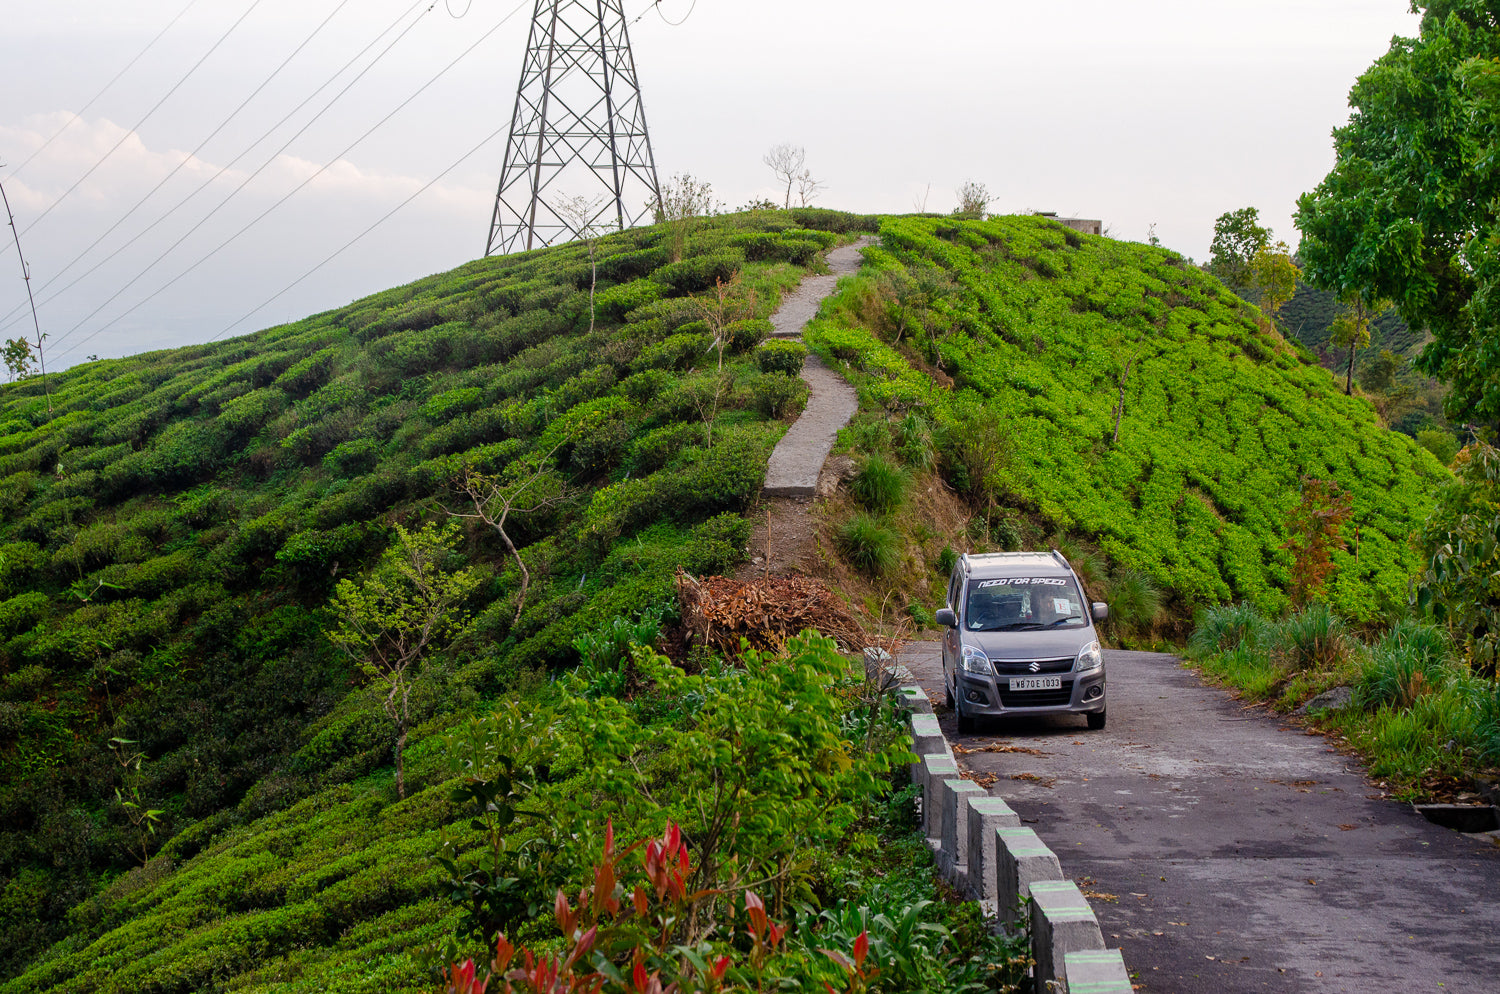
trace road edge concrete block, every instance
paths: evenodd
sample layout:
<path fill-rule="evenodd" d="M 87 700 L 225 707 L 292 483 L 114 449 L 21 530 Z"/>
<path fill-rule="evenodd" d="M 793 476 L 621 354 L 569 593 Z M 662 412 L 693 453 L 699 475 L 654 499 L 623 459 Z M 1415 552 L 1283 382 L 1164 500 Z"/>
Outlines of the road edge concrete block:
<path fill-rule="evenodd" d="M 1133 989 L 1130 977 L 1119 948 L 1100 950 L 1072 951 L 1064 954 L 1064 975 L 1068 994 L 1131 994 Z"/>
<path fill-rule="evenodd" d="M 1020 819 L 1002 797 L 986 796 L 968 798 L 968 836 L 967 865 L 970 887 L 975 897 L 982 901 L 995 902 L 998 894 L 998 879 L 996 873 L 996 844 L 995 829 L 1002 827 L 1021 827 Z"/>
<path fill-rule="evenodd" d="M 903 708 L 913 715 L 920 714 L 934 714 L 932 703 L 920 686 L 910 685 L 902 685 L 895 690 L 895 701 L 897 706 Z"/>
<path fill-rule="evenodd" d="M 1036 883 L 1061 881 L 1063 877 L 1057 856 L 1041 841 L 1032 829 L 1021 827 L 995 828 L 996 849 L 996 900 L 1002 923 L 1015 920 L 1021 898 L 1029 896 Z"/>
<path fill-rule="evenodd" d="M 967 801 L 976 794 L 982 796 L 987 793 L 983 787 L 966 779 L 950 778 L 942 781 L 941 786 L 942 823 L 941 834 L 941 854 L 938 861 L 940 871 L 947 873 L 959 886 L 960 891 L 966 889 L 966 882 L 963 878 L 968 875 L 967 856 L 969 837 Z"/>
<path fill-rule="evenodd" d="M 913 739 L 913 751 L 920 756 L 950 752 L 949 748 L 940 728 L 938 718 L 931 714 L 911 714 L 910 723 Z"/>
<path fill-rule="evenodd" d="M 1030 890 L 1033 957 L 1035 962 L 1034 979 L 1038 990 L 1046 990 L 1048 982 L 1061 979 L 1061 970 L 1069 952 L 1104 950 L 1102 931 L 1088 902 L 1075 883 L 1069 880 L 1040 880 L 1032 883 Z"/>
<path fill-rule="evenodd" d="M 921 784 L 922 790 L 922 824 L 924 836 L 930 840 L 938 836 L 941 828 L 941 802 L 940 785 L 942 780 L 958 775 L 957 763 L 952 754 L 945 749 L 942 753 L 922 754 Z"/>

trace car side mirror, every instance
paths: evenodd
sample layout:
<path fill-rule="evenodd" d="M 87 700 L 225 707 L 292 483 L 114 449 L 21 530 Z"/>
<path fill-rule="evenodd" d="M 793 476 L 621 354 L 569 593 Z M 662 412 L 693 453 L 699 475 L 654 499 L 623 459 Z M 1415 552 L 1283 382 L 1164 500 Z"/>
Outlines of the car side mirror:
<path fill-rule="evenodd" d="M 1109 616 L 1109 612 L 1108 605 L 1103 602 L 1092 602 L 1091 609 L 1092 619 L 1096 622 L 1102 622 L 1107 620 Z"/>
<path fill-rule="evenodd" d="M 938 610 L 935 614 L 935 620 L 938 625 L 944 626 L 950 628 L 955 628 L 959 625 L 955 612 L 951 609 L 946 607 Z"/>

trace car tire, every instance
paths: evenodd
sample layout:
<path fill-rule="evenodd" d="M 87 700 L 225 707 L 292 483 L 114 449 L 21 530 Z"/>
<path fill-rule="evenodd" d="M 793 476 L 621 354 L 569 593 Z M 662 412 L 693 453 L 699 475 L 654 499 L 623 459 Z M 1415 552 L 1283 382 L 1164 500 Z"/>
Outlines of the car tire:
<path fill-rule="evenodd" d="M 965 711 L 961 696 L 956 699 L 957 731 L 961 734 L 969 734 L 973 732 L 975 721 L 972 715 Z"/>
<path fill-rule="evenodd" d="M 945 680 L 945 705 L 950 711 L 955 709 L 956 700 L 952 686 Z"/>
<path fill-rule="evenodd" d="M 1088 729 L 1093 730 L 1103 730 L 1106 726 L 1107 711 L 1102 710 L 1101 711 L 1088 713 L 1086 716 Z"/>

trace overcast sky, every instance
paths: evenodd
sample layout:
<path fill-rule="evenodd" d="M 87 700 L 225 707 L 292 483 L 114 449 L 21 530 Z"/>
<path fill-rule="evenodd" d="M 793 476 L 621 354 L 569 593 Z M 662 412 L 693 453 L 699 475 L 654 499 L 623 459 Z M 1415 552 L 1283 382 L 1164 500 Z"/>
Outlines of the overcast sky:
<path fill-rule="evenodd" d="M 70 4 L 7 4 L 2 42 L 7 81 L 0 94 L 0 176 L 16 218 L 53 366 L 239 334 L 310 314 L 468 261 L 483 253 L 533 0 L 74 0 Z M 687 172 L 708 181 L 728 207 L 779 194 L 761 156 L 781 141 L 804 146 L 824 206 L 863 212 L 949 211 L 964 180 L 986 184 L 996 211 L 1042 210 L 1103 219 L 1113 237 L 1144 242 L 1151 224 L 1166 246 L 1203 260 L 1217 215 L 1248 205 L 1294 247 L 1293 206 L 1332 166 L 1330 130 L 1347 119 L 1347 90 L 1396 35 L 1416 33 L 1406 0 L 927 0 L 754 0 L 625 0 L 659 175 Z M 0 340 L 31 330 L 21 272 L 8 229 L 0 256 Z M 341 248 L 395 208 L 395 214 L 345 251 Z"/>

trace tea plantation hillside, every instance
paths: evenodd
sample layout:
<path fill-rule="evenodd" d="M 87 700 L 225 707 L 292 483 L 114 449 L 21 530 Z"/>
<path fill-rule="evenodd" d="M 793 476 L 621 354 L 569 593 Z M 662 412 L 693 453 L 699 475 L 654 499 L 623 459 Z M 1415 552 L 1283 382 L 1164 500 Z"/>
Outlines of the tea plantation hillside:
<path fill-rule="evenodd" d="M 1431 507 L 1432 489 L 1448 472 L 1409 438 L 1383 429 L 1368 401 L 1344 396 L 1331 374 L 1261 321 L 1258 311 L 1170 251 L 1077 233 L 1042 218 L 1014 217 L 981 221 L 923 218 L 888 219 L 881 227 L 883 248 L 867 255 L 867 266 L 836 302 L 838 312 L 809 331 L 808 342 L 855 379 L 865 408 L 894 423 L 913 411 L 936 420 L 937 435 L 950 438 L 947 477 L 979 501 L 998 495 L 998 514 L 1038 514 L 1051 528 L 1096 543 L 1119 568 L 1143 571 L 1175 596 L 1179 617 L 1202 605 L 1245 599 L 1271 612 L 1286 606 L 1290 559 L 1286 521 L 1305 477 L 1332 479 L 1352 495 L 1354 512 L 1328 599 L 1344 616 L 1368 620 L 1403 602 L 1416 563 L 1407 539 Z M 969 479 L 970 466 L 995 466 L 991 480 Z M 932 368 L 954 381 L 952 390 L 935 389 Z"/>
<path fill-rule="evenodd" d="M 910 794 L 886 801 L 905 740 L 830 641 L 811 637 L 740 667 L 699 655 L 687 674 L 623 648 L 657 636 L 675 570 L 724 571 L 742 558 L 769 451 L 804 401 L 795 347 L 760 345 L 777 300 L 837 241 L 878 228 L 884 241 L 807 338 L 857 383 L 865 410 L 850 435 L 894 440 L 898 423 L 921 425 L 893 453 L 939 472 L 988 516 L 1020 513 L 1096 543 L 1121 567 L 1146 571 L 1185 608 L 1242 598 L 1274 611 L 1287 601 L 1286 518 L 1303 474 L 1335 479 L 1354 495 L 1358 538 L 1336 556 L 1335 606 L 1366 619 L 1401 600 L 1414 563 L 1406 541 L 1447 472 L 1274 332 L 1260 331 L 1256 311 L 1169 252 L 1076 234 L 1042 219 L 873 219 L 825 211 L 766 211 L 635 230 L 560 248 L 483 261 L 243 339 L 87 365 L 0 391 L 0 992 L 421 991 L 435 984 L 411 952 L 441 939 L 499 929 L 525 943 L 559 942 L 550 897 L 563 882 L 576 894 L 613 818 L 633 843 L 680 822 L 708 882 L 756 881 L 789 929 L 778 969 L 810 991 L 848 980 L 820 950 L 846 948 L 868 926 L 888 991 L 1003 989 L 983 922 L 938 897 L 910 830 Z M 409 534 L 434 536 L 449 528 L 443 568 L 467 569 L 469 625 L 416 673 L 401 797 L 383 686 L 333 648 L 338 584 L 378 577 Z M 474 518 L 464 480 L 512 508 L 501 530 Z"/>
<path fill-rule="evenodd" d="M 445 726 L 515 685 L 523 672 L 576 664 L 579 635 L 666 600 L 674 567 L 713 573 L 739 558 L 748 532 L 740 514 L 760 489 L 769 452 L 806 395 L 800 380 L 757 368 L 754 349 L 780 296 L 841 233 L 873 222 L 827 211 L 794 210 L 629 231 L 599 240 L 594 312 L 590 252 L 581 245 L 481 261 L 313 317 L 235 340 L 90 364 L 0 387 L 0 958 L 0 977 L 12 974 L 55 939 L 105 924 L 70 910 L 166 840 L 179 860 L 228 831 L 389 765 L 392 737 L 377 694 L 324 637 L 335 582 L 362 575 L 392 542 L 394 524 L 450 521 L 444 510 L 474 511 L 457 486 L 466 466 L 523 495 L 506 525 L 530 576 L 528 597 L 519 603 L 522 574 L 495 528 L 466 521 L 458 551 L 483 570 L 468 633 L 416 683 L 414 724 Z M 706 309 L 696 300 L 739 272 L 723 306 Z"/>

